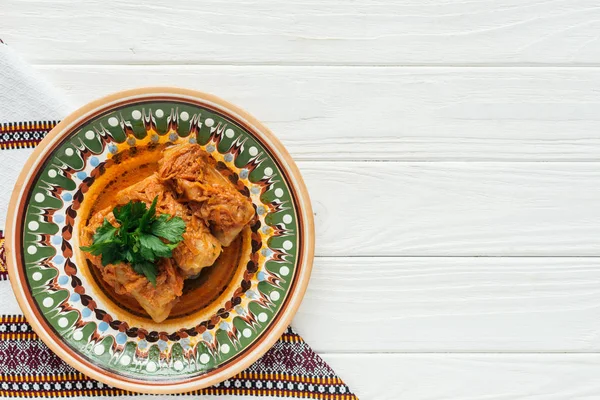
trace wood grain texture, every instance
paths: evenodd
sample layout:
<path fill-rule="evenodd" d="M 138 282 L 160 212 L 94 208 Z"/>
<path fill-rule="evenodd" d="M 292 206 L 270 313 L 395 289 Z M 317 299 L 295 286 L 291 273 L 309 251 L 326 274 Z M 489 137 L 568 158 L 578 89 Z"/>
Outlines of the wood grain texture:
<path fill-rule="evenodd" d="M 600 193 L 598 108 L 600 87 L 600 8 L 593 0 L 474 0 L 412 1 L 294 1 L 172 2 L 77 1 L 4 0 L 0 12 L 1 37 L 66 93 L 75 106 L 120 89 L 153 85 L 172 85 L 212 92 L 247 109 L 272 128 L 299 162 L 313 201 L 317 230 L 317 255 L 312 280 L 294 326 L 364 400 L 593 399 L 600 397 L 598 371 L 600 344 L 600 241 Z"/>
<path fill-rule="evenodd" d="M 302 305 L 292 324 L 318 352 L 524 352 L 600 352 L 600 258 L 516 258 L 411 257 L 388 258 L 382 257 L 347 258 L 316 258 L 310 284 Z"/>
<path fill-rule="evenodd" d="M 556 256 L 600 256 L 600 208 L 596 207 L 600 199 L 600 170 L 597 163 L 454 163 L 300 162 L 299 166 L 307 184 L 312 201 L 316 228 L 316 254 L 322 256 Z"/>
<path fill-rule="evenodd" d="M 493 354 L 481 355 L 477 354 L 363 355 L 331 355 L 327 354 L 323 356 L 356 392 L 361 400 L 397 400 L 401 399 L 420 400 L 594 400 L 600 397 L 600 381 L 598 377 L 600 361 L 600 354 L 575 355 L 568 354 Z"/>
<path fill-rule="evenodd" d="M 298 67 L 149 66 L 39 66 L 38 70 L 72 99 L 73 104 L 82 105 L 96 98 L 122 89 L 152 85 L 180 86 L 214 93 L 246 109 L 268 125 L 283 141 L 297 160 L 395 160 L 418 161 L 598 161 L 600 152 L 599 105 L 600 69 L 528 68 L 379 68 L 345 67 L 316 68 Z"/>
<path fill-rule="evenodd" d="M 511 0 L 492 1 L 478 0 L 419 1 L 405 0 L 390 2 L 372 0 L 357 2 L 346 0 L 331 2 L 297 0 L 283 3 L 273 0 L 265 1 L 203 2 L 147 0 L 142 4 L 118 0 L 84 2 L 65 0 L 49 2 L 40 0 L 4 0 L 0 17 L 3 39 L 17 48 L 32 62 L 145 63 L 196 63 L 303 64 L 412 65 L 514 63 L 543 64 L 600 63 L 600 44 L 598 40 L 600 10 L 594 0 L 529 1 Z"/>

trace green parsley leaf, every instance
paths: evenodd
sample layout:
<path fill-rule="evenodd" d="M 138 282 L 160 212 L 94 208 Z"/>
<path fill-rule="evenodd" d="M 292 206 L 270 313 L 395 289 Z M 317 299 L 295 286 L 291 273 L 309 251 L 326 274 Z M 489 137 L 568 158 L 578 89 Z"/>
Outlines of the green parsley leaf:
<path fill-rule="evenodd" d="M 180 218 L 176 217 L 170 218 L 169 214 L 163 214 L 153 222 L 151 229 L 152 234 L 156 236 L 160 237 L 170 242 L 179 242 L 183 240 L 182 236 L 186 229 L 185 222 Z"/>
<path fill-rule="evenodd" d="M 93 237 L 94 242 L 105 242 L 113 240 L 117 232 L 118 228 L 113 226 L 109 221 L 105 218 L 103 222 L 103 225 L 98 228 L 95 233 Z"/>
<path fill-rule="evenodd" d="M 147 261 L 132 264 L 134 271 L 141 275 L 145 275 L 148 280 L 156 287 L 156 282 L 157 270 L 156 265 Z"/>
<path fill-rule="evenodd" d="M 93 235 L 93 243 L 89 246 L 80 246 L 81 250 L 97 256 L 101 256 L 102 265 L 121 263 L 129 263 L 136 272 L 145 276 L 155 286 L 158 272 L 158 263 L 161 258 L 168 258 L 172 256 L 172 252 L 183 239 L 182 235 L 185 231 L 185 224 L 182 219 L 168 214 L 155 215 L 158 196 L 156 196 L 149 209 L 144 202 L 132 201 L 122 206 L 118 206 L 113 209 L 113 213 L 120 226 L 113 226 L 106 218 Z"/>
<path fill-rule="evenodd" d="M 101 260 L 103 266 L 110 264 L 114 264 L 122 261 L 120 256 L 121 246 L 117 243 L 108 243 L 103 249 Z"/>
<path fill-rule="evenodd" d="M 141 231 L 147 231 L 148 226 L 155 216 L 156 208 L 158 197 L 157 195 L 153 200 L 150 209 L 147 210 L 143 215 L 140 220 L 140 223 L 138 229 Z"/>
<path fill-rule="evenodd" d="M 131 201 L 123 206 L 118 206 L 113 209 L 113 213 L 116 219 L 121 225 L 121 230 L 128 231 L 136 230 L 139 225 L 140 220 L 144 214 L 147 210 L 145 203 L 137 201 Z"/>
<path fill-rule="evenodd" d="M 140 239 L 141 251 L 142 256 L 147 260 L 151 261 L 156 258 L 167 257 L 172 257 L 172 249 L 169 245 L 165 243 L 158 237 L 151 234 L 141 234 L 139 238 Z"/>

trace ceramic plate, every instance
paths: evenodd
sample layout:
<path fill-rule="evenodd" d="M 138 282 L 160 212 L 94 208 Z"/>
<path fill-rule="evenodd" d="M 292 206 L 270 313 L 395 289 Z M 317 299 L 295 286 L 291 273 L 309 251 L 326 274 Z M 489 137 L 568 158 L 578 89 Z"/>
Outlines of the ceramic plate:
<path fill-rule="evenodd" d="M 313 223 L 310 202 L 301 177 L 293 161 L 280 143 L 263 125 L 243 111 L 213 96 L 188 90 L 164 88 L 150 88 L 123 92 L 96 101 L 71 114 L 45 138 L 27 162 L 12 196 L 7 227 L 7 259 L 12 286 L 25 315 L 44 342 L 63 359 L 81 372 L 110 385 L 133 391 L 160 393 L 184 392 L 209 386 L 235 375 L 260 357 L 281 335 L 298 307 L 309 279 L 313 255 Z M 103 289 L 79 251 L 78 234 L 82 220 L 86 218 L 86 196 L 107 171 L 125 167 L 120 163 L 144 146 L 157 146 L 181 142 L 197 143 L 210 154 L 239 190 L 252 199 L 256 213 L 235 270 L 230 279 L 211 301 L 180 313 L 159 324 L 127 308 Z"/>

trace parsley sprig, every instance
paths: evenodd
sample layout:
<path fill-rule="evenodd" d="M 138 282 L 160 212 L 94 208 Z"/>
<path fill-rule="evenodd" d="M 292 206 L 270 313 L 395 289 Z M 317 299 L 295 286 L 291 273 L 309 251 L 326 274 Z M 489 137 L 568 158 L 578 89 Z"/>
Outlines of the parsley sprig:
<path fill-rule="evenodd" d="M 115 207 L 112 211 L 119 226 L 114 226 L 105 218 L 103 223 L 96 231 L 93 236 L 93 243 L 89 246 L 80 246 L 81 250 L 96 255 L 101 255 L 102 266 L 123 262 L 130 263 L 134 271 L 145 276 L 155 286 L 158 272 L 157 261 L 161 258 L 167 258 L 172 256 L 172 252 L 183 239 L 182 235 L 185 231 L 185 222 L 180 218 L 167 214 L 155 215 L 158 196 L 156 196 L 148 210 L 145 203 L 137 201 L 131 201 L 125 205 Z"/>

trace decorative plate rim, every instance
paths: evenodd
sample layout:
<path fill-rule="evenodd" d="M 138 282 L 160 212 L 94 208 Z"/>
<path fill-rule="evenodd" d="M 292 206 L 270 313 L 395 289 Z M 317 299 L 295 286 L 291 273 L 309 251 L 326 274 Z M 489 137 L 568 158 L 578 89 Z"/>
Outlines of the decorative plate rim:
<path fill-rule="evenodd" d="M 11 284 L 19 305 L 28 321 L 45 344 L 66 362 L 79 371 L 103 383 L 130 391 L 157 394 L 183 393 L 208 387 L 233 376 L 247 368 L 267 351 L 285 331 L 300 305 L 309 281 L 314 257 L 314 223 L 310 199 L 302 177 L 294 161 L 281 143 L 268 128 L 244 110 L 214 95 L 194 90 L 171 87 L 147 87 L 121 91 L 91 102 L 75 111 L 61 121 L 42 141 L 33 151 L 19 176 L 11 197 L 7 214 L 6 243 L 7 266 Z M 120 375 L 96 366 L 68 346 L 54 331 L 35 306 L 33 297 L 27 288 L 24 268 L 17 261 L 17 248 L 22 232 L 22 227 L 18 226 L 19 216 L 24 212 L 27 192 L 32 183 L 32 177 L 45 162 L 64 135 L 72 132 L 83 123 L 98 115 L 120 106 L 157 98 L 168 101 L 186 101 L 206 107 L 218 109 L 221 113 L 238 121 L 258 140 L 273 153 L 274 158 L 288 177 L 290 189 L 297 202 L 298 223 L 302 225 L 300 240 L 303 245 L 298 254 L 297 273 L 291 285 L 286 301 L 271 323 L 260 337 L 240 354 L 237 360 L 201 375 L 176 381 L 155 381 L 150 384 L 146 381 Z"/>

